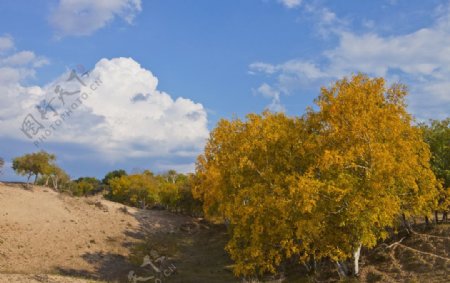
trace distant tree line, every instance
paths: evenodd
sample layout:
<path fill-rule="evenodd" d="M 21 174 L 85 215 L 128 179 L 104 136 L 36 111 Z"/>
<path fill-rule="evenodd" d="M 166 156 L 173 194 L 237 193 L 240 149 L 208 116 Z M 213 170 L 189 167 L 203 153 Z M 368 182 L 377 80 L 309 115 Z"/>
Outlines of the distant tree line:
<path fill-rule="evenodd" d="M 68 174 L 56 164 L 56 156 L 43 151 L 27 154 L 14 158 L 12 167 L 16 173 L 26 177 L 28 186 L 32 177 L 34 177 L 33 184 L 46 186 L 54 189 L 60 192 L 68 193 L 74 196 L 87 196 L 102 193 L 110 200 L 145 209 L 150 208 L 166 209 L 175 212 L 193 215 L 198 215 L 202 214 L 202 205 L 200 201 L 193 198 L 192 191 L 192 176 L 178 173 L 173 170 L 157 175 L 147 170 L 142 173 L 128 175 L 126 171 L 121 169 L 112 171 L 106 174 L 101 181 L 94 177 L 82 177 L 72 180 Z M 0 169 L 3 165 L 3 158 L 0 161 Z"/>
<path fill-rule="evenodd" d="M 115 172 L 115 177 L 111 178 L 107 178 L 106 184 L 109 188 L 108 198 L 112 200 L 145 209 L 150 207 L 157 208 L 163 208 L 175 212 L 198 216 L 202 214 L 202 205 L 200 201 L 193 198 L 192 191 L 192 175 L 181 174 L 171 170 L 166 173 L 155 175 L 151 172 L 147 170 L 142 173 L 129 175 L 125 174 L 118 174 Z"/>

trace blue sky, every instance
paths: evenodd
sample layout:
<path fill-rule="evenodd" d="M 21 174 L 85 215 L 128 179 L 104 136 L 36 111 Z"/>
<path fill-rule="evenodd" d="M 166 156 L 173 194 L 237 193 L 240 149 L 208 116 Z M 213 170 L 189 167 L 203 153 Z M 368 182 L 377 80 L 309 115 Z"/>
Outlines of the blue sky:
<path fill-rule="evenodd" d="M 0 93 L 2 100 L 0 107 L 0 155 L 9 163 L 13 157 L 41 149 L 57 154 L 60 165 L 73 177 L 86 176 L 102 177 L 109 170 L 121 168 L 131 171 L 147 168 L 159 172 L 172 168 L 185 172 L 192 171 L 195 158 L 201 151 L 209 132 L 221 118 L 242 117 L 249 112 L 260 112 L 266 108 L 276 111 L 284 111 L 290 115 L 301 115 L 307 106 L 311 106 L 321 87 L 352 73 L 361 71 L 373 76 L 383 76 L 390 82 L 406 83 L 410 89 L 409 110 L 419 120 L 448 117 L 450 109 L 450 1 L 425 1 L 387 0 L 383 1 L 257 0 L 232 1 L 188 0 L 141 1 L 135 0 L 90 1 L 86 0 L 24 1 L 0 1 Z M 54 112 L 49 112 L 47 119 L 41 121 L 42 128 L 29 138 L 20 129 L 29 113 L 39 122 L 41 117 L 35 105 L 52 100 Z M 64 106 L 55 92 L 57 86 L 79 93 L 69 97 Z M 83 92 L 85 98 L 65 120 L 62 115 Z M 84 85 L 68 80 L 72 68 L 80 76 L 89 69 L 89 75 L 82 78 Z M 1 179 L 12 180 L 19 178 L 7 167 Z M 52 131 L 49 135 L 34 145 L 46 128 Z M 90 88 L 97 78 L 102 82 L 94 89 Z"/>

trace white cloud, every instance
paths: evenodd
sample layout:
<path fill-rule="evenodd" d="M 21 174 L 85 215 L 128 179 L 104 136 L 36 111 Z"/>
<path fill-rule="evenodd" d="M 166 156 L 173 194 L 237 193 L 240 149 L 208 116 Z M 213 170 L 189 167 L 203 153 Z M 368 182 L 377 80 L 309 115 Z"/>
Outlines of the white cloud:
<path fill-rule="evenodd" d="M 277 1 L 281 3 L 288 8 L 293 8 L 301 5 L 302 1 L 303 0 L 279 0 Z"/>
<path fill-rule="evenodd" d="M 39 57 L 34 54 L 34 52 L 30 51 L 22 51 L 15 53 L 5 58 L 0 58 L 0 65 L 7 66 L 15 67 L 24 66 L 28 65 L 29 66 L 38 68 L 48 64 L 50 62 L 44 57 Z"/>
<path fill-rule="evenodd" d="M 449 115 L 450 103 L 450 94 L 448 80 L 450 76 L 450 11 L 448 7 L 439 9 L 440 14 L 433 25 L 419 29 L 408 34 L 384 37 L 375 33 L 356 34 L 341 28 L 331 30 L 338 39 L 337 47 L 322 52 L 321 63 L 312 62 L 299 58 L 275 65 L 263 62 L 252 63 L 249 67 L 252 72 L 260 72 L 274 76 L 276 80 L 274 88 L 282 93 L 287 93 L 298 90 L 299 86 L 312 85 L 338 79 L 356 72 L 363 72 L 376 76 L 383 76 L 391 82 L 399 79 L 410 87 L 411 93 L 409 98 L 410 110 L 420 119 L 433 117 L 440 118 Z M 334 21 L 340 21 L 334 16 L 329 16 Z"/>
<path fill-rule="evenodd" d="M 162 172 L 170 170 L 174 170 L 180 173 L 190 173 L 195 172 L 195 163 L 191 162 L 192 163 L 156 163 L 155 166 L 158 170 L 162 171 Z"/>
<path fill-rule="evenodd" d="M 14 47 L 14 43 L 13 39 L 9 36 L 0 36 L 0 53 L 1 53 L 8 50 L 12 49 Z"/>
<path fill-rule="evenodd" d="M 194 157 L 201 151 L 208 136 L 206 112 L 202 105 L 181 97 L 174 99 L 168 94 L 157 89 L 158 80 L 150 71 L 143 68 L 131 58 L 115 58 L 110 60 L 100 59 L 87 77 L 81 77 L 84 86 L 76 80 L 67 82 L 70 72 L 66 72 L 53 82 L 45 86 L 23 87 L 17 78 L 15 83 L 5 87 L 4 95 L 8 103 L 0 105 L 0 136 L 27 139 L 20 129 L 25 116 L 30 113 L 47 129 L 51 131 L 45 142 L 59 142 L 79 144 L 97 151 L 103 158 L 111 161 L 134 157 L 163 156 Z M 45 100 L 52 101 L 51 105 L 59 113 L 57 117 L 50 109 L 46 116 L 47 120 L 42 119 L 35 106 Z M 81 92 L 73 95 L 64 95 L 64 106 L 55 91 L 58 86 L 67 91 L 81 90 Z M 73 109 L 68 119 L 59 126 L 55 124 L 74 103 L 80 105 Z M 82 92 L 87 94 L 80 104 L 76 102 Z M 36 141 L 36 137 L 44 136 L 42 129 L 29 143 Z M 45 147 L 45 143 L 40 141 L 41 146 Z M 101 80 L 95 84 L 96 78 Z"/>
<path fill-rule="evenodd" d="M 281 96 L 290 94 L 294 91 L 308 85 L 313 81 L 319 81 L 330 76 L 313 63 L 300 60 L 291 60 L 284 63 L 276 65 L 260 62 L 251 63 L 249 67 L 251 75 L 259 72 L 268 75 L 276 77 L 276 81 L 272 86 L 267 83 L 263 83 L 257 88 L 256 92 L 267 98 L 271 98 L 271 104 L 267 107 L 271 110 L 276 111 L 285 111 L 284 107 L 281 102 Z"/>
<path fill-rule="evenodd" d="M 323 38 L 328 38 L 329 36 L 340 32 L 346 30 L 349 24 L 348 21 L 340 18 L 332 11 L 326 7 L 321 6 L 314 3 L 305 5 L 303 10 L 305 11 L 307 16 L 312 22 L 317 34 Z"/>
<path fill-rule="evenodd" d="M 137 13 L 142 11 L 141 0 L 98 0 L 94 1 L 88 0 L 60 0 L 59 4 L 52 12 L 50 19 L 50 23 L 56 30 L 59 36 L 65 36 L 69 35 L 80 36 L 90 35 L 97 30 L 102 28 L 112 21 L 117 17 L 124 19 L 127 23 L 131 24 Z"/>
<path fill-rule="evenodd" d="M 48 61 L 45 57 L 37 56 L 32 52 L 28 51 L 21 51 L 7 55 L 6 53 L 14 50 L 14 42 L 12 37 L 8 36 L 6 37 L 0 37 L 0 50 L 3 45 L 5 53 L 0 53 L 0 92 L 2 103 L 0 106 L 0 123 L 4 129 L 9 128 L 13 125 L 7 123 L 11 118 L 15 118 L 22 114 L 24 108 L 31 107 L 36 97 L 42 93 L 41 87 L 32 86 L 25 86 L 23 82 L 35 76 L 36 69 L 48 63 Z M 0 133 L 1 136 L 8 134 Z"/>
<path fill-rule="evenodd" d="M 276 89 L 265 83 L 263 83 L 255 92 L 256 94 L 260 94 L 264 97 L 272 99 L 270 104 L 267 108 L 272 111 L 278 112 L 280 111 L 284 111 L 284 107 L 281 105 L 280 100 L 280 95 L 281 95 L 280 91 Z"/>

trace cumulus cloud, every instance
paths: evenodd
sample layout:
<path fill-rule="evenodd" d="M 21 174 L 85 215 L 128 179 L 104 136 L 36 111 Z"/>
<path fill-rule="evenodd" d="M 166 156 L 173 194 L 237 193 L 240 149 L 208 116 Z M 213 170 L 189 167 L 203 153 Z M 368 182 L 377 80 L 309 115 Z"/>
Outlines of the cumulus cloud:
<path fill-rule="evenodd" d="M 80 36 L 90 35 L 97 30 L 102 28 L 112 21 L 117 17 L 121 18 L 130 24 L 132 23 L 134 18 L 142 9 L 141 4 L 141 0 L 99 0 L 95 1 L 87 0 L 60 0 L 57 6 L 52 12 L 49 19 L 50 23 L 56 29 L 58 36 L 65 36 L 69 35 Z"/>
<path fill-rule="evenodd" d="M 409 99 L 410 109 L 419 119 L 430 118 L 441 118 L 448 115 L 448 109 L 450 109 L 450 94 L 448 80 L 450 76 L 450 15 L 449 7 L 439 8 L 439 15 L 434 23 L 430 26 L 421 28 L 408 34 L 389 36 L 384 36 L 374 33 L 357 34 L 341 28 L 331 30 L 338 40 L 337 46 L 322 53 L 321 62 L 313 62 L 300 58 L 295 59 L 279 64 L 272 64 L 264 62 L 257 62 L 249 65 L 251 73 L 259 72 L 276 77 L 273 87 L 281 93 L 288 93 L 299 89 L 299 86 L 312 85 L 338 79 L 355 72 L 363 72 L 376 76 L 382 76 L 393 82 L 398 80 L 409 85 L 411 93 Z"/>
<path fill-rule="evenodd" d="M 208 134 L 206 112 L 202 105 L 181 97 L 174 99 L 168 94 L 157 89 L 158 79 L 149 71 L 143 68 L 136 62 L 129 58 L 118 58 L 110 60 L 103 59 L 98 62 L 91 73 L 93 77 L 101 77 L 102 85 L 85 103 L 86 107 L 90 110 L 92 115 L 103 119 L 101 125 L 105 132 L 103 137 L 108 148 L 119 154 L 125 147 L 129 148 L 129 154 L 140 155 L 144 154 L 155 155 L 162 153 L 184 155 L 193 155 L 197 154 Z"/>
<path fill-rule="evenodd" d="M 8 125 L 7 121 L 15 118 L 22 114 L 23 109 L 32 105 L 34 98 L 42 94 L 41 88 L 34 86 L 26 86 L 23 82 L 34 77 L 37 69 L 38 68 L 48 64 L 48 60 L 42 56 L 36 56 L 32 51 L 23 51 L 13 52 L 15 48 L 13 38 L 9 36 L 5 37 L 0 37 L 0 47 L 4 52 L 0 54 L 0 91 L 2 102 L 0 109 L 0 123 L 3 129 L 9 129 L 11 125 Z"/>
<path fill-rule="evenodd" d="M 49 61 L 44 57 L 39 57 L 34 54 L 34 52 L 30 51 L 22 51 L 15 53 L 5 58 L 0 58 L 0 65 L 7 66 L 14 66 L 12 67 L 24 66 L 28 65 L 32 67 L 40 67 L 45 65 L 49 63 Z"/>
<path fill-rule="evenodd" d="M 113 59 L 101 59 L 89 73 L 78 74 L 69 70 L 54 81 L 45 86 L 25 87 L 21 85 L 20 79 L 6 87 L 3 95 L 8 103 L 0 105 L 0 135 L 30 141 L 44 148 L 46 142 L 62 142 L 82 145 L 99 153 L 104 159 L 112 161 L 135 157 L 154 157 L 163 156 L 194 157 L 200 152 L 208 135 L 206 112 L 202 105 L 181 97 L 174 99 L 168 94 L 157 89 L 158 80 L 150 71 L 143 68 L 131 58 L 115 58 Z M 21 129 L 29 114 L 34 118 L 33 123 L 38 122 L 41 126 L 37 133 L 29 132 L 31 138 L 26 136 Z M 40 113 L 38 106 L 46 110 L 45 116 Z"/>

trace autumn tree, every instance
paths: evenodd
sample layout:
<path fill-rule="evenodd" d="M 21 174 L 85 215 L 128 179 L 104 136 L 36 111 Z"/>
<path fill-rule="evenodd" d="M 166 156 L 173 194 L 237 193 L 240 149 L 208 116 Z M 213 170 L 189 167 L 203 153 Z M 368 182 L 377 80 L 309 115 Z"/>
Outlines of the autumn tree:
<path fill-rule="evenodd" d="M 228 223 L 231 238 L 226 247 L 232 258 L 236 262 L 234 270 L 236 275 L 251 276 L 277 272 L 279 267 L 289 259 L 297 258 L 302 262 L 308 261 L 313 255 L 315 238 L 321 225 L 314 213 L 320 184 L 307 172 L 313 157 L 309 133 L 304 120 L 300 118 L 290 118 L 283 114 L 265 112 L 261 115 L 250 114 L 245 121 L 235 119 L 231 121 L 221 120 L 212 132 L 204 152 L 198 159 L 195 180 L 194 195 L 203 201 L 205 214 L 210 219 Z"/>
<path fill-rule="evenodd" d="M 239 119 L 221 120 L 211 133 L 203 154 L 199 156 L 196 169 L 194 195 L 203 201 L 205 214 L 210 219 L 227 223 L 230 229 L 230 240 L 226 248 L 235 262 L 235 274 L 247 276 L 275 272 L 287 260 L 294 259 L 307 265 L 323 258 L 331 259 L 337 263 L 341 274 L 345 276 L 349 273 L 346 261 L 353 259 L 353 274 L 358 275 L 360 247 L 373 247 L 378 241 L 387 237 L 389 228 L 395 227 L 401 214 L 407 216 L 428 213 L 435 205 L 437 183 L 429 165 L 430 153 L 422 138 L 420 130 L 412 126 L 412 118 L 407 112 L 404 100 L 407 92 L 403 85 L 387 86 L 382 78 L 371 79 L 361 74 L 338 81 L 329 88 L 323 88 L 316 102 L 319 110 L 309 109 L 302 118 L 291 118 L 284 115 L 266 112 L 262 115 L 250 114 L 245 121 Z"/>
<path fill-rule="evenodd" d="M 102 190 L 102 185 L 101 181 L 94 177 L 79 177 L 79 178 L 72 182 L 69 188 L 72 193 L 77 196 L 85 196 L 94 194 Z"/>
<path fill-rule="evenodd" d="M 435 205 L 437 183 L 429 165 L 430 155 L 429 149 L 423 141 L 420 130 L 412 125 L 412 118 L 406 111 L 405 97 L 407 93 L 406 87 L 399 84 L 387 87 L 383 78 L 371 79 L 364 75 L 358 74 L 349 79 L 340 80 L 329 88 L 324 88 L 316 102 L 319 108 L 317 112 L 310 111 L 307 118 L 317 129 L 318 155 L 314 169 L 315 177 L 323 183 L 319 205 L 322 211 L 326 211 L 325 228 L 318 244 L 321 249 L 321 257 L 327 256 L 337 261 L 342 272 L 346 269 L 340 261 L 353 257 L 354 275 L 359 273 L 358 263 L 361 246 L 370 248 L 376 245 L 377 241 L 388 236 L 386 228 L 394 226 L 400 215 L 427 215 Z"/>
<path fill-rule="evenodd" d="M 184 175 L 178 174 L 175 170 L 171 170 L 167 172 L 156 177 L 157 178 L 159 190 L 158 189 L 159 200 L 164 207 L 169 210 L 176 211 L 178 207 L 177 206 L 180 198 L 179 187 L 180 189 L 180 184 L 184 178 L 183 179 Z"/>
<path fill-rule="evenodd" d="M 193 198 L 192 192 L 193 176 L 190 174 L 187 175 L 178 173 L 174 170 L 170 170 L 167 172 L 156 176 L 159 188 L 158 193 L 159 202 L 167 209 L 174 212 L 179 212 L 195 216 L 201 215 L 201 202 L 198 200 Z"/>
<path fill-rule="evenodd" d="M 13 163 L 12 167 L 18 175 L 27 176 L 27 186 L 32 175 L 36 177 L 34 183 L 36 183 L 38 179 L 39 175 L 45 175 L 50 173 L 55 160 L 56 156 L 48 153 L 44 151 L 40 151 L 40 152 L 28 154 L 13 159 Z"/>
<path fill-rule="evenodd" d="M 57 165 L 55 164 L 51 164 L 50 169 L 45 173 L 47 174 L 42 175 L 38 181 L 38 184 L 48 186 L 58 191 L 66 188 L 69 182 L 71 182 L 70 177 L 64 170 Z"/>
<path fill-rule="evenodd" d="M 439 195 L 439 205 L 438 209 L 443 212 L 443 217 L 445 221 L 447 218 L 448 210 L 450 206 L 450 118 L 442 120 L 431 120 L 429 124 L 422 123 L 420 126 L 423 131 L 425 140 L 428 144 L 432 153 L 431 162 L 432 168 L 436 176 L 442 185 Z"/>
<path fill-rule="evenodd" d="M 112 200 L 143 208 L 144 209 L 151 205 L 155 204 L 158 200 L 158 185 L 153 175 L 150 171 L 146 171 L 141 174 L 125 175 L 118 178 L 114 178 L 109 181 L 109 184 L 111 188 L 111 196 L 110 196 Z"/>

